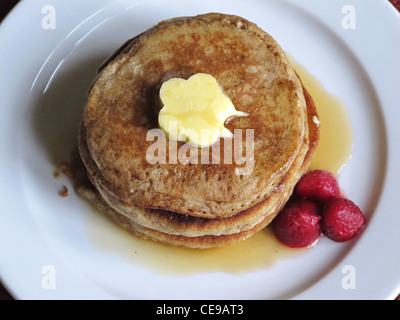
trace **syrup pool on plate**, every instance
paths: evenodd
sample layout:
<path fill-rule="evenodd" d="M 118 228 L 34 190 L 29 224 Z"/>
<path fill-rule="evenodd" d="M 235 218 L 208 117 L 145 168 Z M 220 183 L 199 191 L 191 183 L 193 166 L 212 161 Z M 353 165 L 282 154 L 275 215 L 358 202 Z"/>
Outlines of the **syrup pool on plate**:
<path fill-rule="evenodd" d="M 305 88 L 309 91 L 317 108 L 320 125 L 320 141 L 316 153 L 310 166 L 310 170 L 319 169 L 323 169 L 331 172 L 337 177 L 340 171 L 351 157 L 353 142 L 353 135 L 351 123 L 347 113 L 346 106 L 336 97 L 324 89 L 319 81 L 307 71 L 305 67 L 297 63 L 288 55 L 289 60 L 301 79 Z"/>
<path fill-rule="evenodd" d="M 161 274 L 178 275 L 185 275 L 212 272 L 223 272 L 235 274 L 269 268 L 279 260 L 299 254 L 305 249 L 294 250 L 281 244 L 276 239 L 271 228 L 267 227 L 246 240 L 238 242 L 224 248 L 198 249 L 180 248 L 153 242 L 136 237 L 118 226 L 106 216 L 99 214 L 90 220 L 88 224 L 89 236 L 99 250 L 112 255 L 118 254 L 129 263 Z"/>
<path fill-rule="evenodd" d="M 149 241 L 138 238 L 119 227 L 101 214 L 96 212 L 91 217 L 87 224 L 90 238 L 98 249 L 113 255 L 118 254 L 130 263 L 156 272 L 170 274 L 192 274 L 210 272 L 243 273 L 268 268 L 284 259 L 291 259 L 311 248 L 301 249 L 292 249 L 278 242 L 273 233 L 271 226 L 268 226 L 250 238 L 227 247 L 202 250 L 178 248 Z M 304 85 L 312 96 L 317 107 L 320 123 L 320 141 L 310 169 L 325 169 L 338 176 L 339 172 L 350 158 L 352 149 L 353 138 L 351 125 L 345 107 L 341 101 L 333 95 L 325 91 L 317 79 L 313 76 L 302 66 L 289 57 L 292 64 L 302 80 Z"/>

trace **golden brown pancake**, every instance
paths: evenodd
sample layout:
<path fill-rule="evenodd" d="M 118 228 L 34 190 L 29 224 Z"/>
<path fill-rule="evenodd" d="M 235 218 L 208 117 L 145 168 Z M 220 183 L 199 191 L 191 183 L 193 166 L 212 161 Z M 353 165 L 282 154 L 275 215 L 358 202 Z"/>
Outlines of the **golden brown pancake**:
<path fill-rule="evenodd" d="M 269 198 L 293 165 L 298 156 L 308 147 L 308 137 L 306 104 L 301 83 L 282 50 L 273 38 L 254 24 L 240 17 L 214 13 L 191 17 L 176 18 L 162 22 L 128 42 L 104 64 L 89 93 L 84 114 L 83 129 L 89 154 L 97 173 L 91 180 L 125 207 L 157 209 L 211 219 L 232 217 L 243 211 L 251 208 Z M 154 98 L 163 82 L 172 77 L 187 78 L 199 72 L 213 75 L 231 99 L 237 110 L 246 112 L 250 116 L 231 119 L 225 126 L 229 129 L 254 129 L 254 169 L 250 175 L 236 175 L 236 164 L 188 165 L 179 163 L 173 164 L 151 165 L 146 161 L 146 151 L 154 141 L 146 141 L 147 131 L 157 127 L 157 105 Z"/>
<path fill-rule="evenodd" d="M 184 17 L 167 20 L 128 41 L 103 64 L 95 81 L 90 89 L 78 139 L 80 156 L 84 164 L 84 174 L 89 181 L 78 183 L 77 190 L 118 224 L 139 236 L 168 244 L 196 248 L 224 246 L 249 237 L 270 223 L 288 200 L 297 181 L 308 168 L 319 140 L 319 127 L 313 120 L 317 113 L 314 103 L 278 44 L 266 33 L 251 22 L 236 16 L 212 13 L 193 17 Z M 238 110 L 248 113 L 248 117 L 232 119 L 225 124 L 228 129 L 254 129 L 254 168 L 250 175 L 236 175 L 237 164 L 152 164 L 146 161 L 146 150 L 153 142 L 146 141 L 146 132 L 157 127 L 157 114 L 159 107 L 155 98 L 162 83 L 172 77 L 188 78 L 198 72 L 209 73 L 215 77 Z"/>
<path fill-rule="evenodd" d="M 94 188 L 91 183 L 79 183 L 77 189 L 80 194 L 91 201 L 97 208 L 110 217 L 118 224 L 129 231 L 144 238 L 172 245 L 203 249 L 213 247 L 225 246 L 237 241 L 246 239 L 270 223 L 283 207 L 293 191 L 293 185 L 292 180 L 297 181 L 302 174 L 307 171 L 310 164 L 319 140 L 319 129 L 313 118 L 318 115 L 315 106 L 309 94 L 305 91 L 308 110 L 308 122 L 310 142 L 306 155 L 300 155 L 296 160 L 294 165 L 269 198 L 259 204 L 232 217 L 217 219 L 198 218 L 162 210 L 135 208 L 130 207 L 128 211 L 119 204 L 102 190 L 98 187 Z M 245 224 L 254 217 L 258 218 L 252 226 Z M 81 152 L 82 159 L 90 162 L 85 151 Z M 143 225 L 143 217 L 151 220 L 149 225 Z M 85 142 L 80 140 L 81 150 L 85 148 Z M 85 170 L 83 174 L 87 179 Z M 138 219 L 136 215 L 143 216 Z"/>

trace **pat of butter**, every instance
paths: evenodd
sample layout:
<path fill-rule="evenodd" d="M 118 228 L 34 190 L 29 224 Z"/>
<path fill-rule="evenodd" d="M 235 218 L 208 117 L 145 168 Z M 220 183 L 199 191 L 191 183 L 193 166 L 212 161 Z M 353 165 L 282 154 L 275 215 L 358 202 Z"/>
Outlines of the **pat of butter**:
<path fill-rule="evenodd" d="M 230 99 L 224 94 L 222 89 L 214 77 L 208 74 L 202 73 L 197 73 L 187 80 L 178 78 L 173 78 L 163 83 L 160 90 L 160 99 L 163 106 L 159 113 L 158 120 L 160 128 L 165 131 L 169 138 L 178 141 L 187 141 L 191 144 L 197 147 L 206 147 L 211 145 L 216 142 L 219 138 L 227 138 L 232 137 L 232 132 L 223 126 L 225 122 L 229 117 L 247 116 L 247 113 L 236 110 Z"/>

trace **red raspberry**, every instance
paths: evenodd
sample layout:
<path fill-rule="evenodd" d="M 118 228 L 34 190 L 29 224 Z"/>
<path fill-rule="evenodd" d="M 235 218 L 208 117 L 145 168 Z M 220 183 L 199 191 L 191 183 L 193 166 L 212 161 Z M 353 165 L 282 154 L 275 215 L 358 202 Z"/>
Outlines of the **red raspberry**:
<path fill-rule="evenodd" d="M 307 173 L 300 179 L 295 188 L 297 195 L 318 202 L 319 204 L 323 204 L 328 201 L 336 198 L 340 197 L 340 190 L 338 182 L 333 174 L 325 170 L 315 170 Z"/>
<path fill-rule="evenodd" d="M 321 222 L 322 226 L 322 230 L 325 235 L 331 239 L 338 242 L 343 242 L 351 239 L 357 235 L 364 226 L 366 222 L 364 215 L 360 208 L 349 199 L 338 198 L 328 202 L 324 207 L 322 213 L 322 218 Z"/>
<path fill-rule="evenodd" d="M 274 220 L 273 224 L 276 237 L 284 244 L 290 247 L 296 248 L 303 247 L 307 247 L 313 244 L 321 234 L 319 208 L 315 203 L 304 199 L 296 200 L 288 204 L 278 215 Z"/>

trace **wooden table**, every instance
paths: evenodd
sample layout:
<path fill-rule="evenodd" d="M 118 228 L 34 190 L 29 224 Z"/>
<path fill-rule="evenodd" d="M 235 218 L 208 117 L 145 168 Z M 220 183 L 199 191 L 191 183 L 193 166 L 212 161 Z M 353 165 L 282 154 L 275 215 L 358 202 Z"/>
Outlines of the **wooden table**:
<path fill-rule="evenodd" d="M 0 7 L 0 21 L 4 20 L 3 19 L 8 13 L 19 1 L 20 0 L 1 0 Z M 13 298 L 4 287 L 0 282 L 0 300 L 13 300 Z M 400 0 L 390 0 L 390 1 L 400 12 Z M 400 295 L 399 297 L 396 299 L 400 299 Z M 1 276 L 0 274 L 0 278 L 1 280 Z"/>

